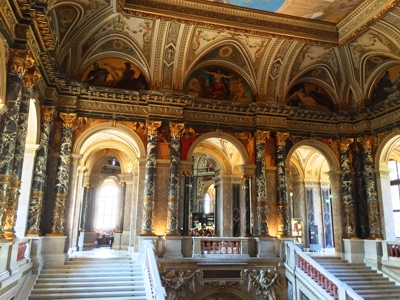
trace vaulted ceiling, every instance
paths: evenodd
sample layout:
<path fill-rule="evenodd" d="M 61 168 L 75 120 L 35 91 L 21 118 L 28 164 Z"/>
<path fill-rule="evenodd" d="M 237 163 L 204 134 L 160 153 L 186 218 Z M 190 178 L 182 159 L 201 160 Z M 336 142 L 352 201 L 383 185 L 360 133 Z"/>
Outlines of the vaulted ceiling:
<path fill-rule="evenodd" d="M 331 1 L 329 6 L 307 6 L 304 0 L 284 1 L 279 9 L 271 9 L 267 2 L 260 9 L 278 11 L 287 15 L 249 9 L 254 1 L 222 1 L 231 4 L 216 3 L 221 1 L 141 0 L 112 1 L 108 0 L 77 1 L 60 1 L 54 0 L 49 2 L 48 11 L 54 36 L 54 44 L 51 50 L 56 66 L 56 74 L 66 74 L 71 81 L 82 82 L 93 63 L 112 58 L 129 61 L 143 74 L 150 90 L 180 93 L 185 93 L 185 85 L 192 73 L 203 68 L 219 66 L 231 70 L 243 78 L 254 96 L 253 101 L 285 105 L 291 88 L 300 83 L 312 83 L 319 86 L 331 98 L 336 110 L 349 110 L 366 106 L 374 84 L 387 68 L 398 65 L 400 54 L 400 8 L 395 1 L 372 0 L 368 1 Z M 308 8 L 301 11 L 297 7 Z"/>

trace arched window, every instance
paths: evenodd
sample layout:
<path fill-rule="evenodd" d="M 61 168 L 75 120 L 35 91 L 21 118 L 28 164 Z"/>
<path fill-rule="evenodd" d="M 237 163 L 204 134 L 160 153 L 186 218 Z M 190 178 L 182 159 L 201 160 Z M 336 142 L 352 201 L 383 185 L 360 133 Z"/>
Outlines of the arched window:
<path fill-rule="evenodd" d="M 117 225 L 119 212 L 119 189 L 117 184 L 111 179 L 106 179 L 103 183 L 97 194 L 96 200 L 95 217 L 95 221 L 94 226 L 95 230 L 99 230 L 104 231 L 116 229 Z"/>
<path fill-rule="evenodd" d="M 390 176 L 391 190 L 391 195 L 393 211 L 393 216 L 395 224 L 395 233 L 397 238 L 399 238 L 400 236 L 400 164 L 399 162 L 394 160 L 390 160 L 389 163 L 389 167 L 391 170 Z"/>

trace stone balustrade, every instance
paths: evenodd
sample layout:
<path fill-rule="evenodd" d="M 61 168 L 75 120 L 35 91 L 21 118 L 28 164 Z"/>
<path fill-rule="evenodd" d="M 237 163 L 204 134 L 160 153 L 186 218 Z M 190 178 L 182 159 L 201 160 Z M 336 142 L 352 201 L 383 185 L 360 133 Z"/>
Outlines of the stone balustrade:
<path fill-rule="evenodd" d="M 387 246 L 387 251 L 388 257 L 395 257 L 399 258 L 400 256 L 400 241 L 388 241 L 386 242 Z"/>
<path fill-rule="evenodd" d="M 359 300 L 363 299 L 358 295 L 348 286 L 339 280 L 320 265 L 291 242 L 285 242 L 286 252 L 286 260 L 285 265 L 287 269 L 286 274 L 289 280 L 293 280 L 300 281 L 294 285 L 299 286 L 301 285 L 312 286 L 315 292 L 319 294 L 323 299 L 348 300 Z"/>
<path fill-rule="evenodd" d="M 192 257 L 195 258 L 207 257 L 208 258 L 238 258 L 249 257 L 249 239 L 244 237 L 240 237 L 236 238 L 232 237 L 193 237 L 193 248 Z"/>

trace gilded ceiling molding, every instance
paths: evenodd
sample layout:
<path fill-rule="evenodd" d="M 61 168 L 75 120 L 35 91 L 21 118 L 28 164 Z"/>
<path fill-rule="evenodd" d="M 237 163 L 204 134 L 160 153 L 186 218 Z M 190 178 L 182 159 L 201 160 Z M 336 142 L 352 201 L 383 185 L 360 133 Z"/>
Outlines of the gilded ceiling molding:
<path fill-rule="evenodd" d="M 152 90 L 159 91 L 161 88 L 162 76 L 159 74 L 162 74 L 162 59 L 163 55 L 162 54 L 164 51 L 163 47 L 164 41 L 164 36 L 166 32 L 168 22 L 161 20 L 157 20 L 156 25 L 158 28 L 152 32 L 158 33 L 155 39 L 154 37 L 151 38 L 157 42 L 152 44 L 156 49 L 151 50 L 155 52 L 153 56 L 154 60 L 153 62 L 150 62 L 150 65 L 153 66 L 152 71 L 152 76 L 150 84 Z"/>
<path fill-rule="evenodd" d="M 187 52 L 186 50 L 190 43 L 189 36 L 192 31 L 194 27 L 190 26 L 182 25 L 184 26 L 183 30 L 181 27 L 181 34 L 178 40 L 178 44 L 182 46 L 177 48 L 178 53 L 178 59 L 176 64 L 176 68 L 175 83 L 182 86 L 182 88 L 184 83 L 183 80 L 184 80 L 183 75 L 185 72 L 184 68 L 186 67 L 186 62 Z"/>
<path fill-rule="evenodd" d="M 346 17 L 346 18 L 337 25 L 339 34 L 339 46 L 343 46 L 355 38 L 374 23 L 380 19 L 386 14 L 396 7 L 400 2 L 400 0 L 369 0 L 365 1 L 349 14 Z"/>
<path fill-rule="evenodd" d="M 254 119 L 253 115 L 248 117 L 244 116 L 230 115 L 226 114 L 205 112 L 193 111 L 183 111 L 183 119 L 189 121 L 189 120 L 194 121 L 200 121 L 205 123 L 222 124 L 230 125 L 231 128 L 235 126 L 234 124 L 241 128 L 245 126 L 255 126 Z"/>
<path fill-rule="evenodd" d="M 78 101 L 76 107 L 78 111 L 93 112 L 101 113 L 104 115 L 110 115 L 114 113 L 120 113 L 133 116 L 144 117 L 148 117 L 148 108 L 144 106 L 139 106 L 122 104 L 112 103 L 94 101 L 90 101 L 84 100 L 86 101 Z"/>
<path fill-rule="evenodd" d="M 165 21 L 169 21 L 178 22 L 189 25 L 202 26 L 218 30 L 226 30 L 246 34 L 257 35 L 261 37 L 273 37 L 301 41 L 312 44 L 335 46 L 338 41 L 338 35 L 335 24 L 330 23 L 288 16 L 283 16 L 265 12 L 261 12 L 256 10 L 244 9 L 239 10 L 227 5 L 216 3 L 211 4 L 209 1 L 195 1 L 173 0 L 158 1 L 150 0 L 127 0 L 124 2 L 120 0 L 118 11 L 125 14 L 142 17 L 155 18 Z"/>
<path fill-rule="evenodd" d="M 16 35 L 15 31 L 17 24 L 17 20 L 10 5 L 10 1 L 2 0 L 0 0 L 0 13 L 1 17 L 0 20 L 1 24 L 3 24 L 5 29 L 6 29 L 8 35 L 14 39 L 16 38 L 15 33 Z"/>

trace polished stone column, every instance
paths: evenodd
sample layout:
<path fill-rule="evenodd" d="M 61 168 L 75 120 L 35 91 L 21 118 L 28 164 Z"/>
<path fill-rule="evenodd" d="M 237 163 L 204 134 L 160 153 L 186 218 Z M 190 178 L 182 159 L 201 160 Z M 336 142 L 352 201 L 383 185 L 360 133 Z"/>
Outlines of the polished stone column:
<path fill-rule="evenodd" d="M 242 181 L 243 179 L 242 185 L 244 193 L 245 214 L 245 232 L 244 237 L 248 237 L 252 236 L 251 231 L 251 212 L 250 191 L 250 180 L 251 176 L 246 175 L 242 175 Z"/>
<path fill-rule="evenodd" d="M 381 227 L 381 223 L 379 210 L 379 206 L 377 194 L 376 183 L 374 168 L 372 149 L 372 136 L 368 136 L 360 140 L 363 145 L 364 171 L 364 175 L 366 186 L 367 205 L 369 226 L 370 233 L 369 238 L 374 239 L 382 239 Z"/>
<path fill-rule="evenodd" d="M 48 159 L 51 124 L 55 115 L 55 107 L 51 106 L 41 106 L 41 119 L 40 142 L 39 148 L 36 153 L 35 166 L 32 183 L 32 188 L 29 207 L 27 225 L 26 236 L 40 236 L 40 225 L 42 216 L 43 208 L 44 193 L 46 185 L 46 176 Z"/>
<path fill-rule="evenodd" d="M 32 87 L 33 83 L 33 78 L 29 77 L 27 83 L 23 82 L 24 77 L 27 72 L 28 68 L 32 68 L 34 62 L 29 56 L 27 51 L 21 50 L 10 49 L 9 57 L 10 63 L 10 69 L 7 78 L 7 84 L 6 88 L 7 92 L 5 101 L 8 110 L 2 117 L 0 121 L 0 240 L 5 239 L 5 230 L 7 211 L 10 195 L 10 188 L 13 194 L 18 193 L 19 187 L 19 182 L 15 180 L 12 174 L 14 163 L 16 143 L 19 121 L 19 117 L 22 95 L 25 95 L 27 88 Z M 28 85 L 23 89 L 24 84 Z M 12 195 L 12 199 L 16 198 Z"/>
<path fill-rule="evenodd" d="M 256 183 L 257 217 L 257 236 L 269 236 L 268 223 L 267 218 L 268 214 L 267 195 L 266 169 L 265 152 L 265 144 L 267 137 L 269 140 L 270 132 L 266 131 L 257 130 L 255 134 L 256 140 Z"/>
<path fill-rule="evenodd" d="M 58 167 L 56 177 L 54 196 L 54 205 L 52 219 L 51 233 L 46 235 L 64 236 L 65 209 L 68 193 L 71 152 L 72 144 L 73 124 L 77 114 L 75 113 L 60 113 L 60 118 L 64 121 L 63 123 L 60 153 L 58 161 Z"/>
<path fill-rule="evenodd" d="M 170 123 L 171 140 L 170 147 L 170 165 L 169 178 L 168 201 L 167 224 L 167 228 L 166 235 L 181 235 L 180 231 L 179 220 L 179 183 L 180 179 L 179 177 L 180 155 L 180 133 L 184 127 L 184 123 Z"/>
<path fill-rule="evenodd" d="M 278 234 L 282 237 L 291 237 L 290 216 L 290 204 L 287 195 L 286 165 L 286 141 L 289 136 L 289 133 L 284 133 L 278 132 L 276 136 L 277 137 L 276 150 L 276 163 L 277 167 L 276 171 L 277 177 L 277 200 L 278 222 Z"/>
<path fill-rule="evenodd" d="M 30 100 L 32 97 L 32 86 L 36 83 L 38 76 L 36 72 L 32 73 L 34 74 L 28 73 L 25 74 L 24 78 L 20 106 L 17 131 L 15 143 L 15 151 L 14 156 L 9 198 L 8 202 L 5 228 L 5 235 L 8 240 L 12 240 L 16 237 L 15 233 L 15 229 L 21 184 L 23 165 L 25 153 L 25 145 L 26 141 L 30 104 Z"/>
<path fill-rule="evenodd" d="M 190 181 L 192 176 L 192 172 L 185 172 L 183 173 L 184 177 L 184 189 L 183 210 L 183 235 L 187 236 L 188 234 L 189 236 L 189 228 L 190 208 L 190 192 L 191 186 Z"/>
<path fill-rule="evenodd" d="M 119 208 L 119 212 L 118 233 L 122 233 L 123 232 L 124 224 L 124 216 L 125 206 L 126 188 L 126 183 L 124 182 L 120 182 L 120 200 L 119 204 L 120 204 Z"/>
<path fill-rule="evenodd" d="M 92 205 L 93 197 L 93 188 L 90 184 L 86 184 L 84 187 L 82 203 L 82 211 L 81 218 L 80 231 L 85 232 L 91 231 L 90 230 L 90 217 Z"/>
<path fill-rule="evenodd" d="M 147 121 L 147 144 L 146 167 L 145 181 L 144 194 L 144 199 L 142 221 L 142 229 L 140 233 L 141 236 L 154 235 L 153 228 L 153 220 L 155 197 L 156 173 L 157 146 L 157 128 L 161 126 L 161 121 Z"/>
<path fill-rule="evenodd" d="M 342 189 L 344 228 L 344 232 L 345 238 L 354 238 L 357 236 L 356 232 L 355 209 L 355 202 L 353 198 L 352 181 L 352 176 L 350 167 L 349 146 L 353 141 L 354 139 L 344 138 L 340 140 L 340 159 L 342 178 Z"/>

